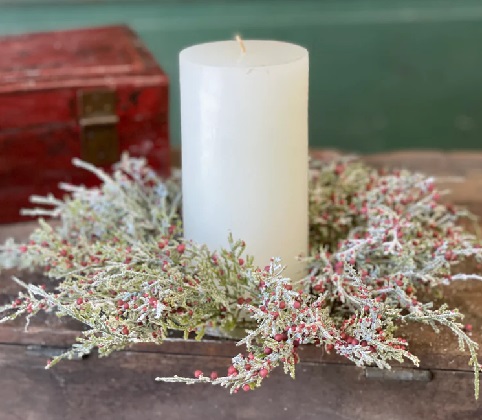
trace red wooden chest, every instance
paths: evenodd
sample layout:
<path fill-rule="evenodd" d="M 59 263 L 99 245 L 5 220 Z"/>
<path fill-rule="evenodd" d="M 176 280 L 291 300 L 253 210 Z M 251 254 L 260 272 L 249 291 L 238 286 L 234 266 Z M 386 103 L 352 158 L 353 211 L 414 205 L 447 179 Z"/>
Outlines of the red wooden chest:
<path fill-rule="evenodd" d="M 168 78 L 135 34 L 125 26 L 104 27 L 1 37 L 0 42 L 0 223 L 20 220 L 19 208 L 29 207 L 28 197 L 32 194 L 60 193 L 56 186 L 60 181 L 92 185 L 96 180 L 84 171 L 73 168 L 71 161 L 74 156 L 106 168 L 119 159 L 122 150 L 134 156 L 146 156 L 150 164 L 161 173 L 167 175 L 170 167 L 170 157 L 168 131 Z"/>

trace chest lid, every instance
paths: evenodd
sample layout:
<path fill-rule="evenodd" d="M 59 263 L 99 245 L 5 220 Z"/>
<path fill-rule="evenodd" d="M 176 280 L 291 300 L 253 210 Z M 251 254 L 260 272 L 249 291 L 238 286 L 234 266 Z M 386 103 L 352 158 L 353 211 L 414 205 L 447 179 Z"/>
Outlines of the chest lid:
<path fill-rule="evenodd" d="M 107 82 L 134 76 L 137 84 L 152 83 L 152 77 L 162 77 L 162 72 L 156 62 L 137 37 L 135 33 L 125 26 L 107 26 L 103 27 L 0 37 L 0 93 L 84 86 L 103 85 Z"/>

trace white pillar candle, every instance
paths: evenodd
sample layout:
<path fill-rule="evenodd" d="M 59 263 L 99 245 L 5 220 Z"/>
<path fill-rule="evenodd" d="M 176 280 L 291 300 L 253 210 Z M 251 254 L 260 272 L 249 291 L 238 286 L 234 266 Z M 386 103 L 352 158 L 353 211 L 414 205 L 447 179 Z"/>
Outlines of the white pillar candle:
<path fill-rule="evenodd" d="M 206 244 L 213 250 L 227 245 L 229 232 L 237 239 L 246 240 L 248 254 L 253 255 L 256 263 L 262 267 L 268 265 L 271 257 L 280 257 L 287 268 L 285 274 L 293 279 L 303 276 L 302 264 L 295 260 L 299 254 L 307 254 L 308 243 L 308 51 L 299 46 L 281 41 L 244 41 L 245 51 L 237 41 L 224 41 L 191 46 L 180 53 L 182 144 L 182 177 L 184 234 L 187 239 Z"/>

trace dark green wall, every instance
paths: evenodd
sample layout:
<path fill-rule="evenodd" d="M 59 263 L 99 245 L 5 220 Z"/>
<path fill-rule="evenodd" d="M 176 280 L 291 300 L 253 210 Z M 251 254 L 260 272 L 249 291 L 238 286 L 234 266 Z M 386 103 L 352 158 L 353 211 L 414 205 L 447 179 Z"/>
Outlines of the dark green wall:
<path fill-rule="evenodd" d="M 179 113 L 177 53 L 184 47 L 199 42 L 229 38 L 239 32 L 245 38 L 267 38 L 291 41 L 306 46 L 310 51 L 310 141 L 313 146 L 335 147 L 363 152 L 412 148 L 482 148 L 482 2 L 478 0 L 441 1 L 410 0 L 301 0 L 285 1 L 265 0 L 209 1 L 112 1 L 80 2 L 65 0 L 56 4 L 40 0 L 17 0 L 13 5 L 0 1 L 0 34 L 125 22 L 137 30 L 170 76 L 172 84 L 171 127 L 173 143 L 179 144 Z"/>

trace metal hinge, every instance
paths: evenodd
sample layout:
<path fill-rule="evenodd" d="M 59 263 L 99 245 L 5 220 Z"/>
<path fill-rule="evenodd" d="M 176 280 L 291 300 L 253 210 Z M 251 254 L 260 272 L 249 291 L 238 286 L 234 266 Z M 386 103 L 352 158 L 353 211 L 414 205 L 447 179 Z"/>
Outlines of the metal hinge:
<path fill-rule="evenodd" d="M 118 140 L 117 124 L 119 119 L 116 113 L 117 107 L 115 91 L 104 89 L 96 89 L 94 90 L 78 91 L 78 121 L 81 132 L 81 158 L 86 161 L 99 166 L 112 164 L 119 160 L 120 154 Z"/>
<path fill-rule="evenodd" d="M 62 348 L 46 346 L 38 345 L 29 345 L 25 348 L 28 355 L 33 356 L 43 357 L 49 359 L 57 357 L 69 350 L 68 348 Z M 88 357 L 88 355 L 82 355 L 74 352 L 73 360 L 79 360 L 84 359 Z"/>
<path fill-rule="evenodd" d="M 428 370 L 406 368 L 388 369 L 382 369 L 375 367 L 366 367 L 365 370 L 365 377 L 368 379 L 389 380 L 402 381 L 415 381 L 430 382 L 433 377 L 432 371 Z"/>

